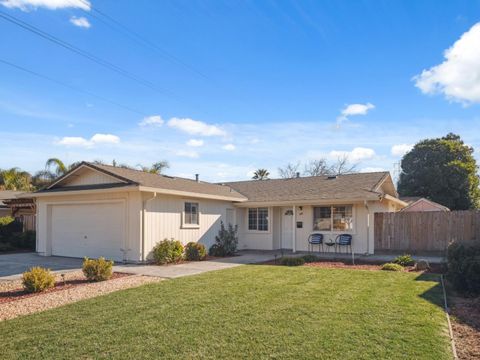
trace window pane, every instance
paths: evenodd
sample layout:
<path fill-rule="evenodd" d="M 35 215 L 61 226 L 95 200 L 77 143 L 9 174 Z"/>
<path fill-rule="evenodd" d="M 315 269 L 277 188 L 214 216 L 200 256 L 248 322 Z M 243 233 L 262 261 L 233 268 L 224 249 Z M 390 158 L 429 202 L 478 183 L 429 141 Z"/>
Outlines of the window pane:
<path fill-rule="evenodd" d="M 349 231 L 353 229 L 353 225 L 352 206 L 334 206 L 333 209 L 333 229 L 337 231 Z"/>
<path fill-rule="evenodd" d="M 258 230 L 263 231 L 268 231 L 268 208 L 259 208 L 258 211 Z"/>
<path fill-rule="evenodd" d="M 249 208 L 248 211 L 248 229 L 251 230 L 257 230 L 257 209 L 255 208 Z"/>
<path fill-rule="evenodd" d="M 313 225 L 314 223 L 313 229 L 315 230 L 326 231 L 330 231 L 331 229 L 331 207 L 314 207 L 314 214 Z"/>
<path fill-rule="evenodd" d="M 198 225 L 199 223 L 199 210 L 198 212 L 199 207 L 198 203 L 194 203 L 186 202 L 185 205 L 185 209 L 184 214 L 185 224 L 189 224 Z"/>

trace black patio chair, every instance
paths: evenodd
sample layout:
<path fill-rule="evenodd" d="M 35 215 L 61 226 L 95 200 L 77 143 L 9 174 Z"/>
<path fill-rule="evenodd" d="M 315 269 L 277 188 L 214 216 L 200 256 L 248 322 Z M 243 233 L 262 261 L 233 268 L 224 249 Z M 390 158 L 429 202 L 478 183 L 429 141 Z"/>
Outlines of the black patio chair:
<path fill-rule="evenodd" d="M 323 242 L 324 237 L 323 234 L 319 233 L 313 233 L 309 235 L 308 242 L 308 250 L 309 252 L 313 251 L 314 244 L 319 246 L 319 253 L 321 248 L 322 252 L 323 252 Z"/>
<path fill-rule="evenodd" d="M 346 250 L 350 250 L 351 253 L 352 249 L 352 238 L 353 238 L 351 234 L 338 234 L 335 240 L 335 252 L 337 252 L 337 248 L 339 250 L 342 248 L 340 247 L 345 247 Z"/>

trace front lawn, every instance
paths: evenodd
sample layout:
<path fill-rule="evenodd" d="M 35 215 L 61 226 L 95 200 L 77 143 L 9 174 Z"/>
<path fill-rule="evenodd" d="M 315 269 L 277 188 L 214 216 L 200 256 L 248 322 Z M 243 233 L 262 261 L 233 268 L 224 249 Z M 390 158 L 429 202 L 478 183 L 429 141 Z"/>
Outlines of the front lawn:
<path fill-rule="evenodd" d="M 0 323 L 0 357 L 8 359 L 21 358 L 149 358 L 160 359 L 173 358 L 184 359 L 199 358 L 250 359 L 269 358 L 414 359 L 451 359 L 446 319 L 441 307 L 442 292 L 435 275 L 374 271 L 257 265 L 245 266 L 167 281 L 122 291 L 37 314 Z"/>

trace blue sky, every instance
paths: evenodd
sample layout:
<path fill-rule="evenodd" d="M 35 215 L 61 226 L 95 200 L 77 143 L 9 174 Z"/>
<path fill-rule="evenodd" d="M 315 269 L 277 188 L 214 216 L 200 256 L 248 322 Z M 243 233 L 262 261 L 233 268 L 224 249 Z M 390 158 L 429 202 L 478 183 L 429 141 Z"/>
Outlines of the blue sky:
<path fill-rule="evenodd" d="M 278 167 L 293 162 L 324 158 L 334 161 L 338 156 L 347 155 L 360 171 L 392 170 L 404 151 L 420 139 L 456 132 L 470 145 L 480 149 L 480 45 L 480 1 L 192 1 L 0 0 L 0 49 L 0 140 L 3 150 L 0 154 L 0 168 L 19 167 L 32 172 L 42 169 L 47 158 L 58 157 L 67 162 L 97 160 L 147 165 L 164 158 L 170 162 L 169 174 L 191 177 L 198 172 L 204 180 L 218 181 L 249 178 L 255 168 L 267 168 L 276 177 Z M 8 21 L 4 17 L 25 22 L 129 73 L 124 76 L 44 39 Z M 15 68 L 6 62 L 61 82 L 64 86 Z"/>

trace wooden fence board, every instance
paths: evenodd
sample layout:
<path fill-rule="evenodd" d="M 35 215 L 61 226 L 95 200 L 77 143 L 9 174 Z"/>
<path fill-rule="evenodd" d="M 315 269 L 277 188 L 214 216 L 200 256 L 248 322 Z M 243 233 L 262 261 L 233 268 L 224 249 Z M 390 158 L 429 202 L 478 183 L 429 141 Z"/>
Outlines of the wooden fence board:
<path fill-rule="evenodd" d="M 383 251 L 410 252 L 414 253 L 425 252 L 444 252 L 450 242 L 480 243 L 480 211 L 453 211 L 451 212 L 408 212 L 386 213 L 376 213 L 374 217 L 374 233 L 375 251 Z"/>

